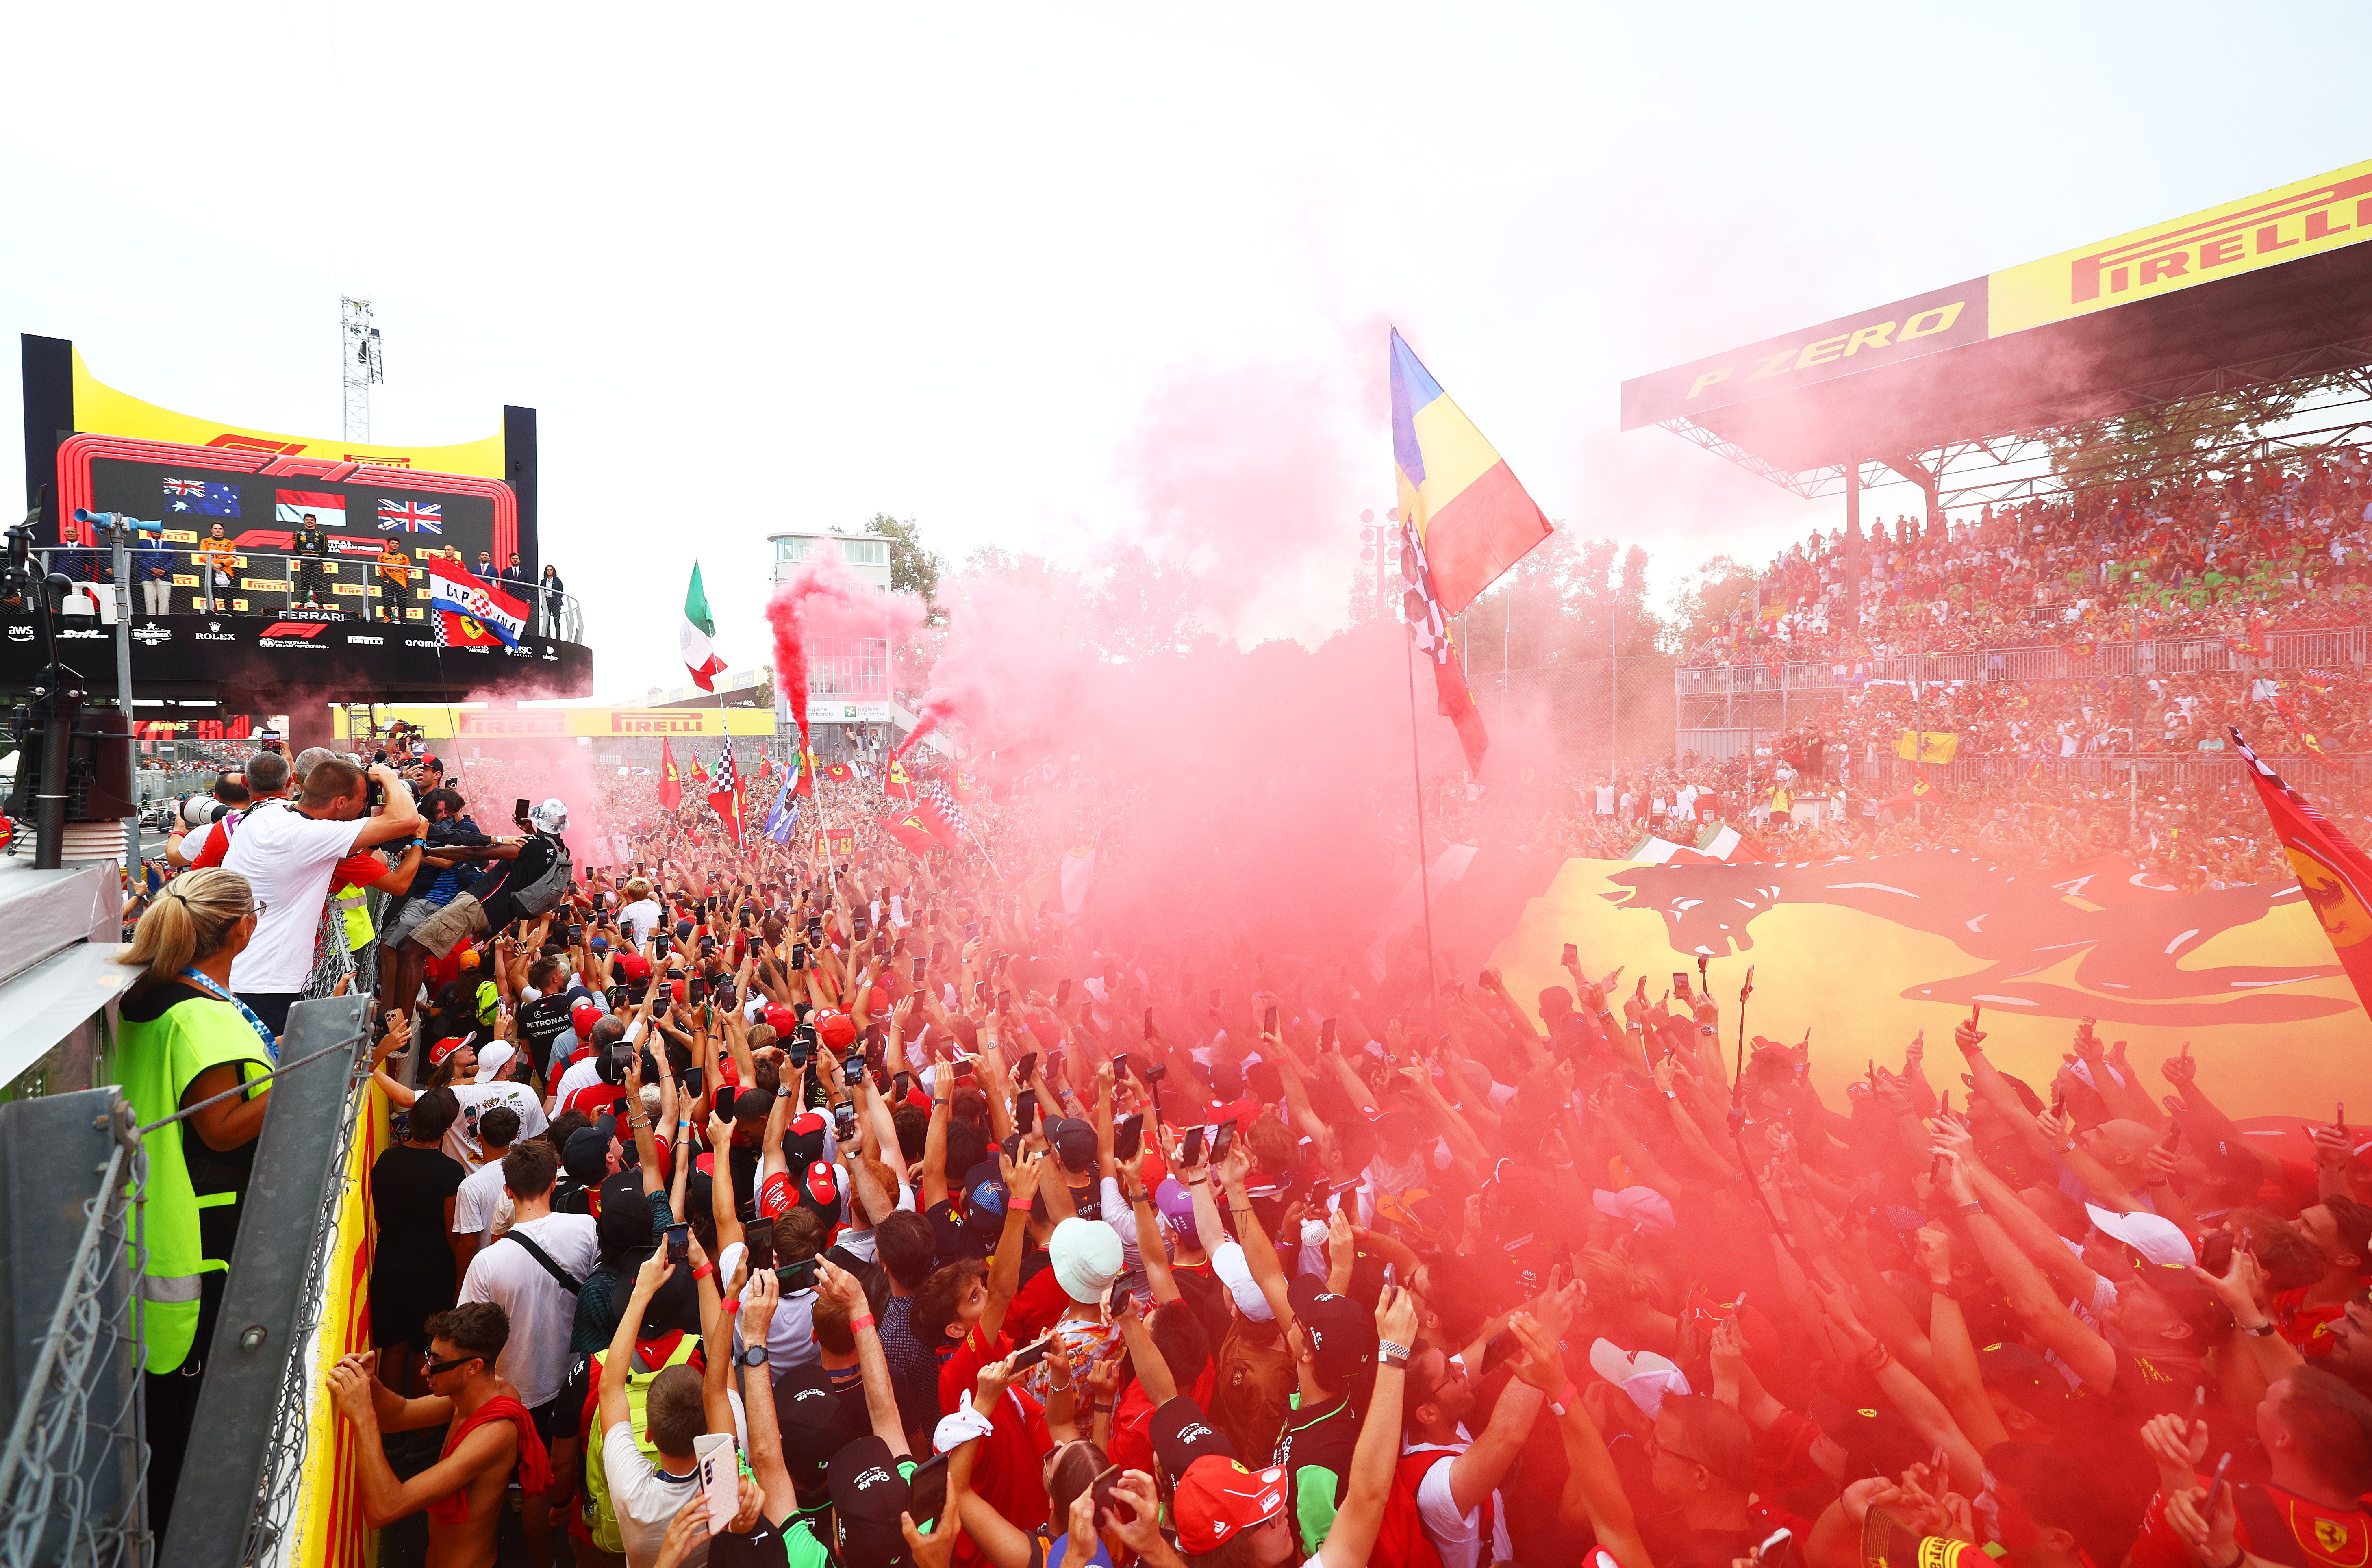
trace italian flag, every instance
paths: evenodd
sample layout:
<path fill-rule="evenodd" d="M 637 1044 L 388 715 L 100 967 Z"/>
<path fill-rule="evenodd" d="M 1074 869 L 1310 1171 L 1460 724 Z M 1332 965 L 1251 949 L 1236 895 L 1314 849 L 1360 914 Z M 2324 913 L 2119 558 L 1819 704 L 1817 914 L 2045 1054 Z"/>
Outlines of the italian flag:
<path fill-rule="evenodd" d="M 714 691 L 712 677 L 726 670 L 725 663 L 715 656 L 713 646 L 714 622 L 703 586 L 699 567 L 696 561 L 690 580 L 680 634 L 681 655 L 696 684 L 703 691 Z"/>

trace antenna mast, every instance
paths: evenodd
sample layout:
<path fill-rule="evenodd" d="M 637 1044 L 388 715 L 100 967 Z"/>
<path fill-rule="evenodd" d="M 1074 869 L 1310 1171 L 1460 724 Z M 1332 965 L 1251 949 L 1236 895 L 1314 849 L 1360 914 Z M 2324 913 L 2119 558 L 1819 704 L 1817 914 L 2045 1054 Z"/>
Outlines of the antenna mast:
<path fill-rule="evenodd" d="M 374 324 L 371 301 L 342 296 L 342 354 L 343 384 L 343 436 L 349 444 L 367 444 L 370 439 L 370 387 L 385 380 L 380 335 Z"/>

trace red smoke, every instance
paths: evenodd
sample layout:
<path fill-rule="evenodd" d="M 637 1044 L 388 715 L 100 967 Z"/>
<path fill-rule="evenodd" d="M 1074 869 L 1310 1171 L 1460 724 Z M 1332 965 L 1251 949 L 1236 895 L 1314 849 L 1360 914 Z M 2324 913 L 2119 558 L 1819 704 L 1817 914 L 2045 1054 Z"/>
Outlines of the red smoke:
<path fill-rule="evenodd" d="M 772 591 L 764 610 L 774 638 L 774 678 L 796 721 L 804 749 L 808 738 L 808 700 L 811 653 L 838 657 L 853 656 L 857 640 L 910 637 L 921 627 L 924 611 L 912 595 L 880 592 L 857 580 L 837 561 L 827 558 L 803 563 Z"/>

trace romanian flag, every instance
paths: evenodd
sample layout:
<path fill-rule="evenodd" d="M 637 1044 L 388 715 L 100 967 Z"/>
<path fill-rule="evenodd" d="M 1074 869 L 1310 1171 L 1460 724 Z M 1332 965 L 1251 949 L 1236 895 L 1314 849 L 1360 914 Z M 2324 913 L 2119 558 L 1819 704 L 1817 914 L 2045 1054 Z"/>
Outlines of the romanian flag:
<path fill-rule="evenodd" d="M 657 794 L 658 802 L 666 809 L 673 810 L 680 806 L 682 796 L 681 779 L 668 738 L 663 736 Z"/>
<path fill-rule="evenodd" d="M 1391 415 L 1400 515 L 1413 525 L 1430 566 L 1435 594 L 1445 615 L 1455 616 L 1521 557 L 1549 536 L 1552 527 L 1488 441 L 1448 397 L 1395 330 L 1389 343 Z"/>
<path fill-rule="evenodd" d="M 2298 878 L 2299 888 L 2361 999 L 2372 1008 L 2372 860 L 2341 829 L 2257 757 L 2236 728 L 2229 730 Z"/>

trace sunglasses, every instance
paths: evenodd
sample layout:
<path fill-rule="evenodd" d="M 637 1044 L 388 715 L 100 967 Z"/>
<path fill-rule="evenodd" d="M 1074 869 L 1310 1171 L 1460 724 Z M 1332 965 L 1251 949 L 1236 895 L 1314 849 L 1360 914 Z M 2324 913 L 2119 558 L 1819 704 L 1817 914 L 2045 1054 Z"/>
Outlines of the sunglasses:
<path fill-rule="evenodd" d="M 262 917 L 268 911 L 268 904 L 265 900 L 259 899 L 251 900 L 250 908 L 249 914 L 259 919 Z"/>
<path fill-rule="evenodd" d="M 1694 1465 L 1703 1465 L 1704 1461 L 1661 1445 L 1651 1428 L 1644 1439 L 1645 1447 L 1651 1459 L 1658 1451 L 1688 1464 Z"/>
<path fill-rule="evenodd" d="M 483 1359 L 476 1355 L 466 1355 L 449 1360 L 441 1361 L 435 1358 L 432 1352 L 422 1352 L 421 1358 L 424 1373 L 430 1376 L 439 1376 L 456 1369 L 472 1361 Z"/>

